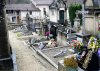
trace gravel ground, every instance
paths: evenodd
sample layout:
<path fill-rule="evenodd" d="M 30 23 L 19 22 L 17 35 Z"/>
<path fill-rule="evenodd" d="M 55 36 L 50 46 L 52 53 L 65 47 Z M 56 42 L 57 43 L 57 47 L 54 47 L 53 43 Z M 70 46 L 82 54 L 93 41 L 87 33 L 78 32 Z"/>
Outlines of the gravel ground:
<path fill-rule="evenodd" d="M 37 55 L 35 51 L 34 52 L 25 45 L 24 46 L 23 41 L 17 40 L 15 36 L 12 32 L 13 31 L 9 31 L 9 35 L 10 43 L 12 47 L 12 48 L 16 53 L 17 60 L 18 70 L 21 71 L 58 71 L 54 68 L 52 68 L 54 67 L 48 64 L 50 63 L 48 63 L 40 57 Z"/>

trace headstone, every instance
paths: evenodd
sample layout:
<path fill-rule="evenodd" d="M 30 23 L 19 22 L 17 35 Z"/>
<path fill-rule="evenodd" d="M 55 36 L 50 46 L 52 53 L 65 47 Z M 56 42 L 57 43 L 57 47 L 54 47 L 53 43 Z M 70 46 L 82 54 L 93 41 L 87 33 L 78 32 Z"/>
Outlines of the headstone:
<path fill-rule="evenodd" d="M 39 48 L 42 49 L 44 48 L 44 46 L 43 42 L 40 42 L 39 44 Z"/>
<path fill-rule="evenodd" d="M 79 26 L 80 28 L 80 19 L 78 18 L 78 14 L 77 16 L 74 20 L 74 27 L 78 29 Z"/>
<path fill-rule="evenodd" d="M 89 11 L 85 11 L 84 6 L 84 4 L 82 4 L 82 11 L 78 11 L 78 14 L 82 14 L 82 26 L 83 24 L 82 34 L 86 33 L 85 32 L 85 14 L 89 13 L 87 12 Z"/>
<path fill-rule="evenodd" d="M 82 14 L 82 23 L 83 27 L 82 28 L 82 32 L 76 34 L 77 38 L 77 40 L 81 42 L 85 45 L 87 45 L 88 40 L 90 35 L 89 33 L 86 33 L 85 28 L 85 18 L 84 17 L 86 16 L 83 16 L 89 12 L 87 11 L 85 11 L 84 7 L 84 3 L 82 6 L 82 11 L 78 11 L 78 14 Z"/>
<path fill-rule="evenodd" d="M 80 33 L 76 33 L 77 40 L 81 42 L 82 43 L 87 46 L 88 45 L 88 41 L 91 35 L 88 33 L 84 34 Z"/>

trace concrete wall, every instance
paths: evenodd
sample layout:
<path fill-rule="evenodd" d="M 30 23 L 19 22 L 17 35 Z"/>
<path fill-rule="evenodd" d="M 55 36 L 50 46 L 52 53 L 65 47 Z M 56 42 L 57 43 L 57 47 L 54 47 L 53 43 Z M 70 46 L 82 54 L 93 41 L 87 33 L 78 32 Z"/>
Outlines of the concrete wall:
<path fill-rule="evenodd" d="M 57 41 L 60 46 L 62 42 L 61 39 L 61 34 L 62 33 L 58 32 L 57 37 Z"/>
<path fill-rule="evenodd" d="M 6 17 L 7 20 L 7 23 L 17 23 L 17 15 L 10 14 L 6 14 L 7 19 Z M 15 20 L 13 22 L 12 18 L 15 17 Z"/>
<path fill-rule="evenodd" d="M 61 33 L 62 32 L 58 32 L 57 37 L 57 41 L 59 45 L 67 46 L 66 45 L 67 39 L 65 34 Z"/>
<path fill-rule="evenodd" d="M 94 34 L 95 33 L 97 33 L 98 29 L 98 23 L 99 23 L 97 19 L 98 19 L 98 17 L 91 15 L 86 15 L 85 20 L 85 27 L 86 31 L 87 31 Z"/>
<path fill-rule="evenodd" d="M 58 14 L 56 9 L 50 9 L 50 14 L 49 12 L 50 17 L 50 21 L 57 22 L 58 18 Z"/>

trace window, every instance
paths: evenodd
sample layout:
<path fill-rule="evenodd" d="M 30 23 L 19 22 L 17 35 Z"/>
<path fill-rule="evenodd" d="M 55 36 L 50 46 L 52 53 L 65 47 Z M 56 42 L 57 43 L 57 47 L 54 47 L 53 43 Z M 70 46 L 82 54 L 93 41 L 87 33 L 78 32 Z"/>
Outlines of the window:
<path fill-rule="evenodd" d="M 52 10 L 52 15 L 54 15 L 54 10 Z"/>
<path fill-rule="evenodd" d="M 10 10 L 6 10 L 7 15 L 8 14 L 10 14 L 14 11 Z"/>
<path fill-rule="evenodd" d="M 46 15 L 46 9 L 44 8 L 43 7 L 44 15 Z"/>
<path fill-rule="evenodd" d="M 32 15 L 32 11 L 28 12 L 31 14 L 29 15 Z"/>
<path fill-rule="evenodd" d="M 16 22 L 16 17 L 12 17 L 12 22 Z"/>
<path fill-rule="evenodd" d="M 21 14 L 20 13 L 19 9 L 17 12 L 16 10 L 17 15 Z"/>
<path fill-rule="evenodd" d="M 6 10 L 6 14 L 9 14 L 9 12 L 10 11 Z"/>

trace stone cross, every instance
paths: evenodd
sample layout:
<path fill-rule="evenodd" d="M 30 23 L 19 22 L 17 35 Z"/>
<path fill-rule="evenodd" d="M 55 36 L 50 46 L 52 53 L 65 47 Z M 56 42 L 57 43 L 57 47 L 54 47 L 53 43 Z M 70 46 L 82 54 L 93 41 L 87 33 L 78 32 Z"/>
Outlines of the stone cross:
<path fill-rule="evenodd" d="M 83 24 L 82 32 L 84 35 L 85 31 L 85 14 L 89 13 L 87 12 L 89 11 L 85 11 L 84 6 L 84 4 L 82 4 L 82 10 L 77 12 L 79 13 L 77 14 L 82 14 L 82 26 Z"/>

